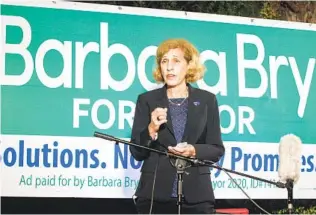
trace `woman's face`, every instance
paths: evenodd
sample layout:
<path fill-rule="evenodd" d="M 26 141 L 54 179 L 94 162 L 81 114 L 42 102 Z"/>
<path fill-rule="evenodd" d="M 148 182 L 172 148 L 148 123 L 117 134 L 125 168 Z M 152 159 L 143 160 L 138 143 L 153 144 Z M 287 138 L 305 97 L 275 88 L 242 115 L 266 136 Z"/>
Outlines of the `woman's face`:
<path fill-rule="evenodd" d="M 175 48 L 177 49 L 171 49 L 166 53 L 163 56 L 160 63 L 161 73 L 162 71 L 162 76 L 165 82 L 168 86 L 173 87 L 178 86 L 182 84 L 185 84 L 185 77 L 188 70 L 189 65 L 184 57 L 184 52 L 179 48 Z"/>

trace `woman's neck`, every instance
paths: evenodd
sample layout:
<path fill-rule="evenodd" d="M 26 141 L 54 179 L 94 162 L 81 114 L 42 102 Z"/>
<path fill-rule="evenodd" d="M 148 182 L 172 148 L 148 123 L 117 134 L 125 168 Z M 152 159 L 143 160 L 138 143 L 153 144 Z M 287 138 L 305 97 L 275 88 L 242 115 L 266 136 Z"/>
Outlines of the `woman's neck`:
<path fill-rule="evenodd" d="M 168 87 L 167 90 L 167 94 L 168 98 L 183 98 L 188 97 L 188 89 L 185 83 L 174 87 Z"/>

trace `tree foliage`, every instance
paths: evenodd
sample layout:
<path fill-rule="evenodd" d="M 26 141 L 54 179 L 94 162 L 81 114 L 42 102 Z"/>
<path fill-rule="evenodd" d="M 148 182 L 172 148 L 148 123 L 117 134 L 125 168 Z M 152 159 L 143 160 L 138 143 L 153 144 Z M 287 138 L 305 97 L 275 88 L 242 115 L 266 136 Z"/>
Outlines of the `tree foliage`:
<path fill-rule="evenodd" d="M 283 20 L 301 22 L 312 23 L 316 23 L 316 2 L 308 1 L 275 1 L 277 2 L 273 2 L 269 3 L 269 7 L 270 7 L 272 11 L 278 14 L 278 18 Z"/>
<path fill-rule="evenodd" d="M 149 8 L 183 11 L 216 14 L 237 16 L 258 18 L 282 20 L 312 23 L 316 23 L 316 2 L 310 1 L 80 1 L 83 2 L 127 6 Z"/>

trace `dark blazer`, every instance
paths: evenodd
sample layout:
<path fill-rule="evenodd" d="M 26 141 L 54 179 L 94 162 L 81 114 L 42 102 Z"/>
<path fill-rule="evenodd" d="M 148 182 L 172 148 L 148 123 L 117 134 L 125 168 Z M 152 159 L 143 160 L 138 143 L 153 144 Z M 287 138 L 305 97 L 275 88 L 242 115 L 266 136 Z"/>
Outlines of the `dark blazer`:
<path fill-rule="evenodd" d="M 209 92 L 195 88 L 188 84 L 189 93 L 188 102 L 188 117 L 182 141 L 193 145 L 196 150 L 196 158 L 201 159 L 210 160 L 216 162 L 222 157 L 225 151 L 222 140 L 221 135 L 219 113 L 217 100 L 215 95 Z M 165 147 L 176 145 L 176 140 L 174 135 L 170 113 L 167 112 L 168 122 L 160 127 L 157 141 L 152 142 L 147 129 L 151 119 L 151 112 L 158 107 L 168 107 L 168 101 L 166 87 L 165 87 L 151 91 L 139 95 L 136 105 L 134 121 L 132 129 L 131 142 L 142 145 L 162 149 Z M 156 164 L 159 164 L 156 175 L 154 195 L 154 199 L 162 201 L 169 200 L 172 192 L 173 182 L 176 176 L 176 168 L 171 165 L 172 160 L 166 156 L 162 155 L 134 146 L 130 146 L 130 151 L 134 158 L 139 161 L 144 161 L 141 170 L 141 177 L 135 194 L 136 196 L 150 199 L 152 194 L 154 175 Z M 194 203 L 206 201 L 214 201 L 214 197 L 210 175 L 210 168 L 206 166 L 193 166 L 188 168 L 183 176 L 183 193 L 186 200 L 190 203 Z"/>

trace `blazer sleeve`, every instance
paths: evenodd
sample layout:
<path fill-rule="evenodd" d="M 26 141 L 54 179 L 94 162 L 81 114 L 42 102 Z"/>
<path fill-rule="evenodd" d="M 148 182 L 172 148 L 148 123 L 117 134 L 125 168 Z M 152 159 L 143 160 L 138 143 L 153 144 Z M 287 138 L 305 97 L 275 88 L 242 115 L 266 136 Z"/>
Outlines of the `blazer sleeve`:
<path fill-rule="evenodd" d="M 196 158 L 206 160 L 210 160 L 214 162 L 218 162 L 225 152 L 225 147 L 224 147 L 221 135 L 219 112 L 219 110 L 218 103 L 215 95 L 213 97 L 208 104 L 206 135 L 205 142 L 204 144 L 195 144 L 196 156 Z"/>
<path fill-rule="evenodd" d="M 131 142 L 136 144 L 138 145 L 150 147 L 152 141 L 150 136 L 149 135 L 148 126 L 150 122 L 150 118 L 149 107 L 144 97 L 145 96 L 138 96 L 138 98 L 136 104 L 134 118 L 133 122 L 131 138 Z M 135 159 L 135 160 L 140 161 L 144 160 L 149 157 L 150 153 L 148 150 L 135 146 L 130 146 L 129 148 L 132 155 Z"/>

